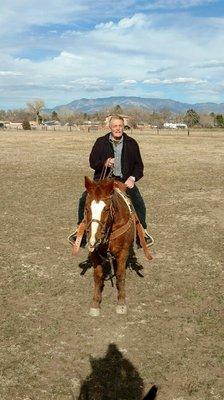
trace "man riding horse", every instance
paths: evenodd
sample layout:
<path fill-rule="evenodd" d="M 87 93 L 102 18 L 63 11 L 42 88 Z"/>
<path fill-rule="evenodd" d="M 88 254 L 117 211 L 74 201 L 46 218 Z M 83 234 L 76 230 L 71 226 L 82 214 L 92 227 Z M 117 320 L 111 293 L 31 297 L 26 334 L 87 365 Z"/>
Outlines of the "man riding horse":
<path fill-rule="evenodd" d="M 94 180 L 97 181 L 103 177 L 109 176 L 124 183 L 127 188 L 126 193 L 130 198 L 140 222 L 144 229 L 146 246 L 151 246 L 154 242 L 152 236 L 147 232 L 146 215 L 146 209 L 144 201 L 135 183 L 143 177 L 143 170 L 144 168 L 138 144 L 135 140 L 124 132 L 124 119 L 120 116 L 112 116 L 110 120 L 110 132 L 103 136 L 98 138 L 95 143 L 90 154 L 89 160 L 90 166 L 94 171 Z M 79 200 L 78 216 L 78 227 L 84 218 L 84 210 L 87 192 L 85 191 Z M 69 241 L 72 245 L 75 242 L 77 235 L 78 228 L 69 237 Z M 81 246 L 85 248 L 86 240 L 84 235 Z"/>

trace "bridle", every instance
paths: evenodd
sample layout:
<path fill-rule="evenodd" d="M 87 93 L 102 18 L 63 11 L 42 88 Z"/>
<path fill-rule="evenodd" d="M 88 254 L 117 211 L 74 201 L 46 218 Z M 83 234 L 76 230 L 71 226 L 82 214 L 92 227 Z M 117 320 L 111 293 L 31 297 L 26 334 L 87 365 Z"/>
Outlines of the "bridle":
<path fill-rule="evenodd" d="M 111 231 L 112 225 L 114 218 L 115 211 L 113 203 L 113 195 L 110 195 L 112 196 L 100 200 L 110 200 L 110 204 L 107 217 L 105 221 L 103 222 L 98 219 L 93 218 L 88 223 L 87 221 L 87 217 L 86 213 L 87 207 L 85 209 L 86 230 L 87 236 L 88 237 L 89 235 L 92 223 L 95 222 L 100 226 L 101 230 L 101 235 L 100 239 L 97 240 L 94 247 L 95 249 L 101 244 L 106 244 L 108 241 L 109 235 Z"/>

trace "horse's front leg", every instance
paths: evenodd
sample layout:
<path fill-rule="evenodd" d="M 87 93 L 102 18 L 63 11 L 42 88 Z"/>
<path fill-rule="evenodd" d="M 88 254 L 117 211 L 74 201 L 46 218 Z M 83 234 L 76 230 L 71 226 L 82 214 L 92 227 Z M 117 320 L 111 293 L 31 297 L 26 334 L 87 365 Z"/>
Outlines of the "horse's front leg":
<path fill-rule="evenodd" d="M 103 272 L 102 266 L 100 264 L 96 264 L 98 265 L 94 266 L 94 273 L 93 271 L 94 277 L 94 292 L 92 304 L 90 310 L 90 315 L 93 316 L 99 316 L 100 314 L 100 305 L 102 298 L 102 293 L 104 285 Z"/>
<path fill-rule="evenodd" d="M 126 263 L 128 255 L 128 250 L 122 250 L 117 257 L 116 262 L 117 260 L 116 271 L 116 285 L 118 292 L 118 303 L 116 308 L 116 312 L 119 314 L 126 314 L 127 312 L 126 300 L 125 285 L 126 267 Z"/>

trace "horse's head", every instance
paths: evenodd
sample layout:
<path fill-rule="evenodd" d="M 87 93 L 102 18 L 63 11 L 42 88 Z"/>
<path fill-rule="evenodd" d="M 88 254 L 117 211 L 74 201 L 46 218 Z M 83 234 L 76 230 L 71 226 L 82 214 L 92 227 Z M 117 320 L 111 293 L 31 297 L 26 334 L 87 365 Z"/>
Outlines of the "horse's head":
<path fill-rule="evenodd" d="M 94 251 L 105 239 L 110 228 L 110 222 L 112 222 L 112 215 L 113 211 L 112 206 L 112 196 L 114 189 L 114 181 L 106 179 L 98 182 L 91 181 L 88 177 L 85 177 L 85 186 L 88 193 L 86 200 L 85 209 L 85 217 L 87 228 L 88 248 L 90 252 Z"/>

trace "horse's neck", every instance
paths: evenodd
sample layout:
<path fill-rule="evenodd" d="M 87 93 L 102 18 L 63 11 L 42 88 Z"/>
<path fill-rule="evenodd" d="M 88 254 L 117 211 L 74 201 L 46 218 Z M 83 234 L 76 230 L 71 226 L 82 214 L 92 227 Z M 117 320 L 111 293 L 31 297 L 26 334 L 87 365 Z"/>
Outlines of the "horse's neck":
<path fill-rule="evenodd" d="M 114 222 L 118 225 L 124 225 L 122 224 L 127 222 L 127 221 L 130 217 L 130 209 L 127 202 L 124 198 L 124 196 L 119 193 L 120 192 L 115 191 L 113 197 L 114 211 Z"/>

